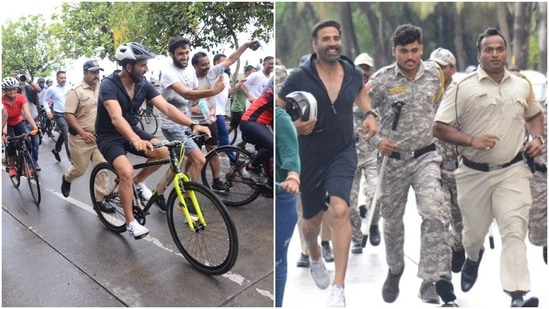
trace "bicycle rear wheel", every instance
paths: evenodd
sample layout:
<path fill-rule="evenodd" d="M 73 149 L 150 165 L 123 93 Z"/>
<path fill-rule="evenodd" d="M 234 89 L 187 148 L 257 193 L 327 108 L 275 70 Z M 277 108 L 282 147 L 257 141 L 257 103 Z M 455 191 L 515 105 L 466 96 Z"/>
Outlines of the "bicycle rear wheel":
<path fill-rule="evenodd" d="M 41 199 L 41 195 L 39 179 L 36 169 L 31 156 L 29 152 L 24 153 L 22 169 L 23 173 L 27 179 L 31 193 L 31 194 L 36 205 L 39 206 Z"/>
<path fill-rule="evenodd" d="M 121 233 L 126 231 L 125 216 L 118 192 L 119 178 L 114 168 L 108 163 L 104 162 L 95 166 L 92 171 L 90 177 L 90 196 L 95 210 L 101 222 L 110 230 L 117 233 Z M 113 213 L 101 212 L 100 203 L 107 205 L 111 205 L 115 210 Z"/>
<path fill-rule="evenodd" d="M 158 122 L 157 117 L 153 112 L 143 111 L 139 118 L 139 122 L 142 129 L 147 132 L 153 135 L 157 134 L 158 126 Z"/>
<path fill-rule="evenodd" d="M 235 225 L 230 214 L 219 198 L 203 185 L 195 182 L 182 182 L 181 186 L 185 191 L 195 195 L 196 199 L 207 225 L 202 225 L 197 219 L 194 223 L 196 229 L 194 233 L 189 227 L 182 209 L 183 206 L 179 200 L 174 188 L 169 196 L 167 218 L 171 235 L 179 250 L 190 264 L 201 272 L 210 275 L 221 275 L 229 271 L 235 264 L 238 254 L 238 239 Z"/>
<path fill-rule="evenodd" d="M 241 206 L 249 203 L 256 199 L 262 187 L 256 184 L 245 170 L 245 166 L 250 162 L 253 156 L 250 152 L 237 147 L 228 145 L 215 148 L 206 155 L 206 163 L 202 169 L 201 174 L 203 184 L 214 191 L 227 206 Z M 228 189 L 224 191 L 219 191 L 212 188 L 213 182 L 213 178 L 211 170 L 211 165 L 214 160 L 219 160 L 220 172 L 220 180 L 228 185 Z"/>

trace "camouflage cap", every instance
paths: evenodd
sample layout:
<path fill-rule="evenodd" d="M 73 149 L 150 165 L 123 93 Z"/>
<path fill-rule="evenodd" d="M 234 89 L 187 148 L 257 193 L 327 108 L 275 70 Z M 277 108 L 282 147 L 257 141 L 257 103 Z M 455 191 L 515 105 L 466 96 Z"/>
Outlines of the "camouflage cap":
<path fill-rule="evenodd" d="M 276 65 L 275 68 L 275 95 L 279 91 L 286 78 L 288 75 L 286 67 L 282 65 Z"/>
<path fill-rule="evenodd" d="M 455 66 L 456 64 L 456 60 L 453 54 L 449 50 L 442 48 L 439 47 L 431 53 L 429 60 L 436 61 L 439 65 L 444 66 L 450 65 Z"/>

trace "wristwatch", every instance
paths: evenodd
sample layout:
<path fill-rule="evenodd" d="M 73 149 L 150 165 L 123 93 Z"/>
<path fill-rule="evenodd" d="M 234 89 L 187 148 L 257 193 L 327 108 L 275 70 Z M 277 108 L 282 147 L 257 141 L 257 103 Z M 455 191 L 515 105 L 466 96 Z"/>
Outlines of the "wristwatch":
<path fill-rule="evenodd" d="M 366 117 L 369 115 L 375 116 L 373 117 L 375 118 L 379 117 L 378 116 L 377 110 L 376 112 L 375 109 L 371 109 L 365 113 Z"/>
<path fill-rule="evenodd" d="M 537 138 L 540 140 L 541 145 L 545 144 L 545 142 L 544 138 L 540 135 L 535 135 L 532 137 L 532 141 L 533 140 Z"/>

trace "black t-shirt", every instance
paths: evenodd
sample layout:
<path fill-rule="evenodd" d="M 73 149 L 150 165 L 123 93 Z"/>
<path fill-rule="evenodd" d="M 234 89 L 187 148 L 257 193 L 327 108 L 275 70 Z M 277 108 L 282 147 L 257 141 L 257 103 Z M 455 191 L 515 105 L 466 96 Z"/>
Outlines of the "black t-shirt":
<path fill-rule="evenodd" d="M 357 95 L 364 85 L 361 71 L 346 56 L 341 56 L 340 61 L 344 67 L 344 77 L 340 92 L 334 104 L 332 106 L 328 93 L 318 75 L 315 64 L 316 54 L 313 54 L 308 61 L 294 71 L 288 76 L 278 94 L 282 99 L 288 94 L 294 91 L 306 91 L 310 93 L 316 98 L 318 111 L 316 124 L 312 133 L 307 135 L 299 135 L 300 151 L 304 169 L 309 165 L 312 169 L 319 164 L 325 164 L 330 161 L 341 151 L 354 144 L 354 134 L 353 105 Z"/>
<path fill-rule="evenodd" d="M 117 70 L 102 80 L 99 90 L 96 123 L 96 134 L 120 134 L 113 124 L 110 116 L 103 104 L 106 100 L 117 100 L 121 107 L 123 116 L 133 128 L 138 124 L 137 114 L 144 101 L 148 101 L 160 94 L 152 84 L 144 79 L 135 85 L 133 101 L 131 100 L 120 79 L 118 74 L 121 70 Z"/>

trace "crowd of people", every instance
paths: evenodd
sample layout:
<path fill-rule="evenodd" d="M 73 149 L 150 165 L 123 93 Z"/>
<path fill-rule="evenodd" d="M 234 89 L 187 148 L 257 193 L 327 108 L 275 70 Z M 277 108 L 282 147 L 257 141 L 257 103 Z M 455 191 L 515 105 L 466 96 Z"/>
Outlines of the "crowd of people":
<path fill-rule="evenodd" d="M 476 281 L 483 251 L 483 243 L 494 220 L 502 242 L 500 277 L 502 289 L 511 299 L 511 307 L 538 306 L 538 297 L 525 298 L 531 289 L 525 243 L 527 236 L 532 244 L 540 247 L 546 264 L 547 232 L 545 133 L 544 117 L 547 102 L 537 102 L 528 80 L 507 68 L 507 41 L 497 29 L 489 28 L 479 35 L 476 42 L 479 64 L 460 81 L 453 81 L 452 76 L 456 71 L 456 59 L 450 50 L 441 47 L 431 52 L 429 60 L 423 61 L 422 28 L 405 23 L 396 28 L 391 39 L 394 62 L 375 71 L 373 59 L 366 53 L 360 54 L 353 62 L 342 54 L 341 25 L 332 19 L 316 23 L 311 33 L 313 51 L 289 76 L 282 78 L 277 95 L 277 113 L 295 114 L 295 92 L 305 92 L 313 96 L 297 104 L 302 111 L 317 109 L 314 117 L 290 117 L 294 128 L 289 128 L 287 117 L 276 114 L 281 123 L 281 132 L 276 131 L 277 181 L 280 185 L 277 192 L 276 306 L 282 306 L 287 274 L 287 253 L 289 240 L 296 225 L 306 244 L 296 266 L 309 267 L 313 281 L 321 290 L 330 287 L 327 307 L 342 307 L 346 305 L 345 284 L 349 252 L 360 254 L 368 236 L 373 246 L 379 244 L 381 223 L 388 273 L 380 289 L 383 301 L 393 303 L 401 293 L 399 283 L 405 267 L 404 237 L 405 225 L 404 216 L 409 190 L 413 189 L 421 222 L 419 240 L 421 252 L 416 276 L 422 279 L 418 295 L 423 302 L 457 307 L 451 273 L 461 273 L 461 290 L 468 293 Z M 335 270 L 332 278 L 323 263 L 330 262 L 322 253 L 326 240 L 320 235 L 323 225 L 329 225 Z M 297 142 L 299 153 L 284 155 L 279 147 Z M 288 194 L 297 192 L 300 196 L 292 199 Z M 278 211 L 284 212 L 288 217 L 278 216 Z"/>
<path fill-rule="evenodd" d="M 72 183 L 86 172 L 90 163 L 110 162 L 120 177 L 119 192 L 129 234 L 139 240 L 150 232 L 134 218 L 132 208 L 133 185 L 143 200 L 154 200 L 160 212 L 166 213 L 165 189 L 174 173 L 168 169 L 163 181 L 150 191 L 145 180 L 161 166 L 146 167 L 135 174 L 127 152 L 152 160 L 168 158 L 168 149 L 152 147 L 161 140 L 138 126 L 137 113 L 145 101 L 157 109 L 163 136 L 169 140 L 185 139 L 191 132 L 205 135 L 204 146 L 190 139 L 185 146 L 185 172 L 195 180 L 205 164 L 205 152 L 229 143 L 228 133 L 239 128 L 246 140 L 259 148 L 246 170 L 258 185 L 267 181 L 258 168 L 276 154 L 275 243 L 275 306 L 282 306 L 288 269 L 288 247 L 297 225 L 302 247 L 297 267 L 309 267 L 313 282 L 321 289 L 330 288 L 328 307 L 344 307 L 347 269 L 350 254 L 362 254 L 367 238 L 374 247 L 384 240 L 388 274 L 380 289 L 384 302 L 393 303 L 400 295 L 399 283 L 405 267 L 404 248 L 405 228 L 404 215 L 410 188 L 415 192 L 417 211 L 420 217 L 420 257 L 416 276 L 422 279 L 417 293 L 423 302 L 457 307 L 451 273 L 461 273 L 461 291 L 466 292 L 474 287 L 484 250 L 483 243 L 494 220 L 502 240 L 500 280 L 503 291 L 511 297 L 511 307 L 538 306 L 537 297 L 524 298 L 531 289 L 525 241 L 541 247 L 547 264 L 546 129 L 546 101 L 537 102 L 527 79 L 507 68 L 507 41 L 497 29 L 487 28 L 476 40 L 479 65 L 459 81 L 453 81 L 457 61 L 450 50 L 440 47 L 433 51 L 425 62 L 421 27 L 409 24 L 398 25 L 391 39 L 394 63 L 376 69 L 372 56 L 363 52 L 353 60 L 342 54 L 341 24 L 331 19 L 317 23 L 311 31 L 312 54 L 304 56 L 299 65 L 291 74 L 271 56 L 262 59 L 262 68 L 244 66 L 244 78 L 231 87 L 229 67 L 258 42 L 248 40 L 229 56 L 218 54 L 213 57 L 213 67 L 206 51 L 191 52 L 192 42 L 181 36 L 171 37 L 166 47 L 172 63 L 161 71 L 159 91 L 146 77 L 148 60 L 157 56 L 144 45 L 132 42 L 119 45 L 114 56 L 120 68 L 100 80 L 101 65 L 93 58 L 83 63 L 83 79 L 68 90 L 66 71 L 57 71 L 55 86 L 41 77 L 35 84 L 29 76 L 13 76 L 2 79 L 2 138 L 29 133 L 32 158 L 39 171 L 38 115 L 42 111 L 57 123 L 60 133 L 52 153 L 59 163 L 63 146 L 71 165 L 60 178 L 62 195 L 69 197 Z M 229 185 L 222 180 L 219 162 L 211 162 L 212 190 L 226 191 Z M 15 176 L 14 148 L 7 142 L 6 161 L 9 178 Z M 102 212 L 114 212 L 113 207 L 97 201 Z M 334 262 L 335 272 L 332 278 L 324 264 Z M 224 123 L 229 109 L 231 117 L 230 127 Z"/>

